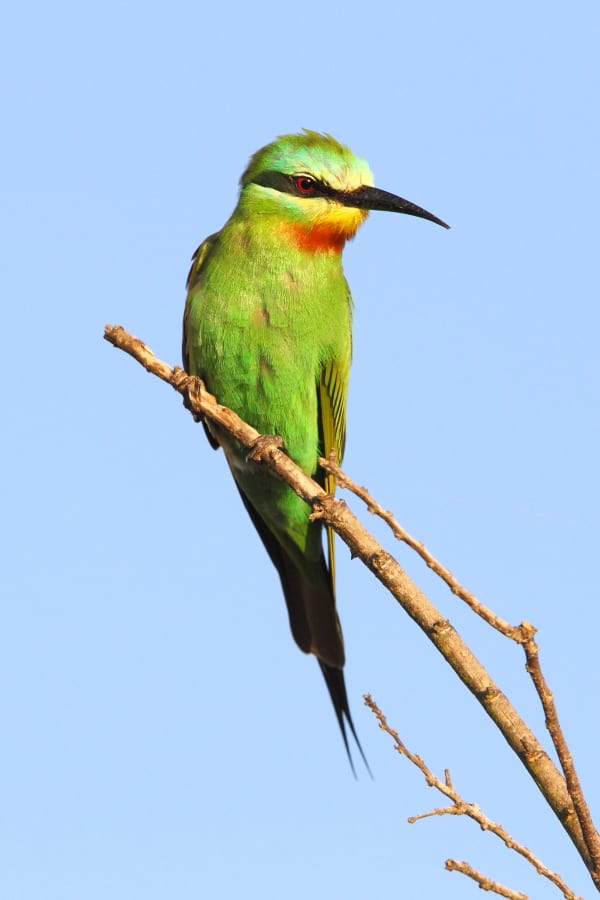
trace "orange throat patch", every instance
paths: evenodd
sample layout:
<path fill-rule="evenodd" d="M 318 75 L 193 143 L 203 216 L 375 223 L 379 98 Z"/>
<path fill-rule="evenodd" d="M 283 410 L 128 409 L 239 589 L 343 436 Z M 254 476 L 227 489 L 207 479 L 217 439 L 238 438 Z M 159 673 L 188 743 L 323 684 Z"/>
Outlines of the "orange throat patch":
<path fill-rule="evenodd" d="M 367 216 L 367 212 L 359 209 L 340 207 L 333 215 L 325 217 L 311 225 L 310 223 L 286 222 L 283 226 L 285 237 L 305 252 L 314 253 L 321 252 L 340 253 L 346 241 L 353 238 L 358 228 Z"/>

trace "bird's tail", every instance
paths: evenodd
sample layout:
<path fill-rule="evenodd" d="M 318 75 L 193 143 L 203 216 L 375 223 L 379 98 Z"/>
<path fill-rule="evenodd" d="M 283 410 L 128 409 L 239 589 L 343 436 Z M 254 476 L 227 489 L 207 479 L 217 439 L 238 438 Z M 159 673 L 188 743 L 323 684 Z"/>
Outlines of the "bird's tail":
<path fill-rule="evenodd" d="M 309 580 L 304 572 L 300 572 L 289 557 L 281 559 L 278 567 L 289 615 L 291 629 L 298 646 L 306 652 L 315 655 L 326 683 L 352 770 L 356 774 L 347 732 L 352 734 L 368 772 L 372 775 L 360 742 L 351 716 L 343 669 L 345 658 L 342 632 L 337 614 L 330 575 L 323 556 L 313 565 L 313 577 Z"/>
<path fill-rule="evenodd" d="M 331 666 L 319 660 L 319 664 L 329 692 L 350 764 L 353 773 L 356 778 L 356 773 L 348 739 L 347 727 L 349 728 L 369 775 L 373 777 L 368 763 L 357 734 L 352 718 L 349 706 L 343 670 L 337 667 Z"/>
<path fill-rule="evenodd" d="M 273 563 L 279 574 L 287 606 L 291 630 L 296 643 L 302 651 L 316 655 L 328 689 L 353 773 L 356 774 L 348 740 L 348 729 L 352 734 L 368 772 L 372 775 L 359 740 L 351 717 L 343 670 L 345 658 L 343 638 L 336 608 L 332 573 L 326 563 L 321 544 L 321 523 L 311 523 L 313 545 L 318 548 L 312 559 L 305 554 L 301 555 L 283 533 L 276 537 L 239 485 L 238 489 L 243 502 Z"/>

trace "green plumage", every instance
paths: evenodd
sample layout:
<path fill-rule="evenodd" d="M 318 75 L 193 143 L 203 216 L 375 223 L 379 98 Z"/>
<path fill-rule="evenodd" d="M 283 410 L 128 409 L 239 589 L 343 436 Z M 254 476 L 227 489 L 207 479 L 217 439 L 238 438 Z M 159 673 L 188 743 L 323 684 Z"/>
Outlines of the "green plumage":
<path fill-rule="evenodd" d="M 221 231 L 205 240 L 192 259 L 184 321 L 183 352 L 185 370 L 200 376 L 221 403 L 231 408 L 262 433 L 281 435 L 290 456 L 304 471 L 332 491 L 334 482 L 318 469 L 317 458 L 335 448 L 340 459 L 344 450 L 346 397 L 351 355 L 351 299 L 340 261 L 344 241 L 354 235 L 376 193 L 367 164 L 328 136 L 306 132 L 283 137 L 255 154 L 242 178 L 239 204 Z M 344 647 L 334 600 L 332 535 L 329 544 L 329 562 L 324 557 L 321 522 L 309 520 L 310 508 L 267 469 L 247 462 L 245 454 L 233 439 L 212 425 L 206 427 L 212 444 L 223 449 L 245 505 L 280 576 L 294 638 L 301 649 L 318 656 L 348 751 L 345 722 L 354 734 L 343 677 Z"/>

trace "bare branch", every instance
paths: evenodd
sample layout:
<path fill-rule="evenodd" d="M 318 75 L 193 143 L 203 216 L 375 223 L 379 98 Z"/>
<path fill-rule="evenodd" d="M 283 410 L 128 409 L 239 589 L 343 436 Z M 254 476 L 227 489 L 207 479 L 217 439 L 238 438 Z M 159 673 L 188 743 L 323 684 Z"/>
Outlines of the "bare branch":
<path fill-rule="evenodd" d="M 547 868 L 531 850 L 518 842 L 500 825 L 485 815 L 478 805 L 466 802 L 453 786 L 448 769 L 442 782 L 428 767 L 422 758 L 410 752 L 395 730 L 388 725 L 387 719 L 370 695 L 364 695 L 365 704 L 377 718 L 380 728 L 391 736 L 394 741 L 396 750 L 420 770 L 429 786 L 434 787 L 441 793 L 452 801 L 452 806 L 435 809 L 425 814 L 411 817 L 407 820 L 411 824 L 421 819 L 434 815 L 465 815 L 475 821 L 482 829 L 496 835 L 507 847 L 521 856 L 534 867 L 539 874 L 546 878 L 559 888 L 567 900 L 582 900 L 574 894 L 559 875 Z M 452 868 L 463 867 L 467 863 L 452 865 Z M 513 892 L 502 896 L 521 896 Z M 496 884 L 482 875 L 490 885 Z M 484 889 L 495 889 L 488 887 Z"/>
<path fill-rule="evenodd" d="M 575 812 L 590 855 L 592 869 L 598 875 L 600 871 L 600 836 L 594 826 L 589 808 L 585 800 L 572 755 L 560 725 L 553 695 L 548 686 L 542 671 L 539 656 L 539 648 L 535 640 L 536 628 L 526 621 L 519 626 L 511 625 L 488 608 L 458 582 L 448 568 L 444 567 L 421 542 L 412 537 L 398 522 L 390 511 L 384 509 L 371 495 L 366 488 L 358 485 L 348 477 L 338 465 L 336 458 L 332 456 L 328 459 L 320 459 L 320 465 L 334 476 L 338 485 L 349 490 L 365 503 L 369 512 L 376 515 L 387 523 L 395 537 L 415 550 L 431 570 L 435 572 L 447 585 L 452 592 L 466 603 L 470 608 L 493 628 L 522 646 L 526 657 L 526 669 L 532 680 L 545 714 L 546 726 L 558 756 Z"/>
<path fill-rule="evenodd" d="M 520 892 L 511 889 L 504 886 L 484 875 L 476 870 L 466 862 L 459 862 L 455 860 L 447 859 L 445 865 L 446 871 L 457 871 L 473 879 L 478 884 L 481 889 L 494 892 L 503 897 L 508 898 L 508 900 L 529 900 L 528 896 Z"/>
<path fill-rule="evenodd" d="M 514 626 L 495 614 L 458 582 L 450 570 L 442 565 L 430 552 L 424 543 L 413 538 L 398 522 L 391 511 L 384 509 L 371 495 L 365 487 L 360 486 L 346 475 L 334 458 L 320 458 L 319 463 L 322 468 L 334 475 L 338 486 L 349 490 L 365 503 L 369 512 L 381 518 L 390 528 L 396 539 L 404 543 L 416 552 L 431 570 L 446 583 L 452 593 L 461 599 L 478 615 L 499 632 L 519 643 L 523 643 L 530 634 L 526 626 Z"/>
<path fill-rule="evenodd" d="M 532 633 L 530 639 L 523 645 L 526 656 L 526 668 L 532 679 L 544 710 L 546 727 L 550 735 L 558 756 L 583 836 L 590 853 L 593 867 L 596 873 L 600 872 L 600 836 L 594 826 L 590 811 L 583 792 L 570 750 L 560 724 L 553 695 L 549 688 L 541 668 L 539 657 L 539 648 Z"/>
<path fill-rule="evenodd" d="M 348 546 L 353 556 L 358 556 L 392 594 L 447 660 L 459 677 L 482 705 L 526 768 L 567 832 L 592 875 L 596 885 L 600 886 L 600 869 L 583 832 L 565 781 L 534 734 L 452 626 L 406 574 L 397 562 L 358 521 L 344 502 L 326 493 L 321 486 L 298 468 L 281 447 L 281 440 L 273 436 L 262 436 L 232 411 L 218 404 L 199 379 L 188 375 L 178 367 L 171 367 L 156 358 L 145 344 L 126 332 L 121 326 L 106 326 L 104 336 L 107 341 L 133 356 L 149 371 L 168 383 L 184 397 L 184 403 L 197 419 L 207 418 L 228 431 L 248 452 L 256 462 L 266 464 L 298 494 L 313 509 L 313 513 L 334 529 Z M 592 824 L 592 837 L 598 839 Z"/>

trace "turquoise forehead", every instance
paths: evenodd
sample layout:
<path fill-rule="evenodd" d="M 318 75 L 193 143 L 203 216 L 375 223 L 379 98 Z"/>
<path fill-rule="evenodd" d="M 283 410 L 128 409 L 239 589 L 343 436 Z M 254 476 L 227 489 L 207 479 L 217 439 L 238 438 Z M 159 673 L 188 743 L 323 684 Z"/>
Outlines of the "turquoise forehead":
<path fill-rule="evenodd" d="M 373 184 L 373 177 L 367 162 L 354 154 L 351 150 L 329 135 L 305 130 L 301 133 L 281 136 L 275 141 L 256 152 L 251 158 L 248 166 L 241 179 L 242 186 L 249 184 L 258 173 L 272 170 L 288 174 L 311 174 L 327 182 L 335 187 L 355 187 L 361 184 Z"/>

